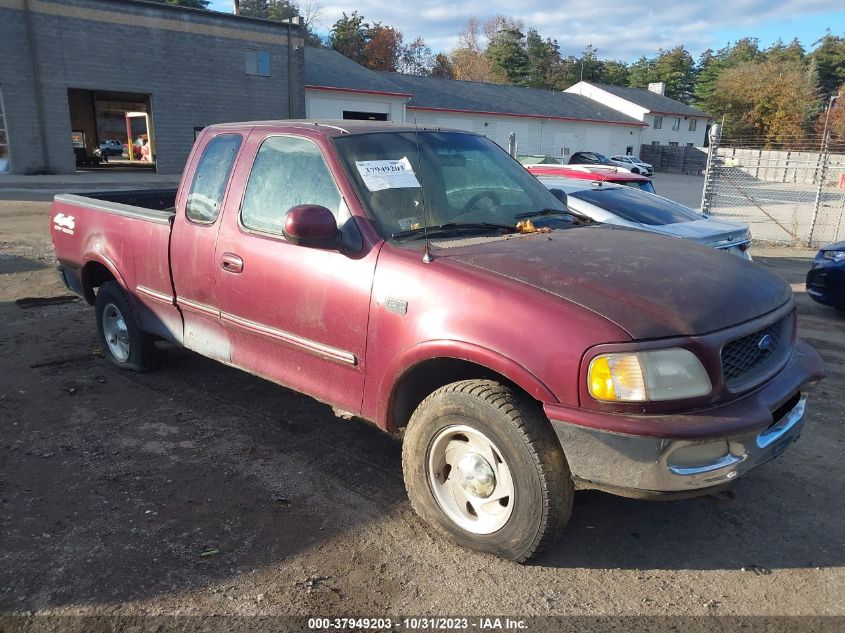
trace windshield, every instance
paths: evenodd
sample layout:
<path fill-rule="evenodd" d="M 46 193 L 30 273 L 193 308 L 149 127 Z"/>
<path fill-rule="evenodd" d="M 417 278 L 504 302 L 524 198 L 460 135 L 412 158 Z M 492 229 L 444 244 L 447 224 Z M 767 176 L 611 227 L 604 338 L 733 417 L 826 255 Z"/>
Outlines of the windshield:
<path fill-rule="evenodd" d="M 602 188 L 598 187 L 570 193 L 570 197 L 581 199 L 605 210 L 623 219 L 633 222 L 650 225 L 663 225 L 702 220 L 703 216 L 684 206 L 661 197 L 643 192 L 631 187 L 624 187 Z"/>
<path fill-rule="evenodd" d="M 515 226 L 520 214 L 552 210 L 567 214 L 567 208 L 533 176 L 496 144 L 481 136 L 456 132 L 421 131 L 417 132 L 382 132 L 336 137 L 334 142 L 374 219 L 385 237 L 421 228 L 424 220 L 429 227 L 447 224 L 480 225 L 474 230 L 485 231 L 482 225 Z M 543 220 L 546 226 L 571 226 L 572 217 L 564 216 L 569 219 Z"/>
<path fill-rule="evenodd" d="M 651 181 L 627 180 L 612 180 L 613 183 L 622 185 L 645 191 L 649 193 L 656 193 L 656 192 Z"/>

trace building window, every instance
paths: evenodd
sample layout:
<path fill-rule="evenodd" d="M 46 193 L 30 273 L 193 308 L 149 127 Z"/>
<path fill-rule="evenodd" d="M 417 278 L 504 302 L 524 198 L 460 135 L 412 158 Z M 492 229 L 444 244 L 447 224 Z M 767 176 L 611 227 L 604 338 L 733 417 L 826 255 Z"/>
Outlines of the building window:
<path fill-rule="evenodd" d="M 653 125 L 654 129 L 662 129 L 663 117 L 661 116 L 654 116 Z"/>
<path fill-rule="evenodd" d="M 679 145 L 679 143 L 677 142 L 669 142 L 669 146 L 672 147 L 678 147 Z"/>
<path fill-rule="evenodd" d="M 627 146 L 626 149 L 626 155 L 631 156 L 629 155 L 633 155 L 634 147 L 632 146 Z"/>
<path fill-rule="evenodd" d="M 697 120 L 695 119 L 690 119 L 689 122 L 689 131 L 696 131 L 697 125 Z"/>
<path fill-rule="evenodd" d="M 672 130 L 677 132 L 680 128 L 680 123 L 681 119 L 678 117 L 673 120 L 672 126 Z"/>
<path fill-rule="evenodd" d="M 651 141 L 651 145 L 655 146 L 659 146 L 660 144 L 660 142 L 658 141 Z"/>
<path fill-rule="evenodd" d="M 248 75 L 263 76 L 270 77 L 270 56 L 269 51 L 261 50 L 247 50 L 245 53 L 245 73 Z"/>
<path fill-rule="evenodd" d="M 2 92 L 0 92 L 0 174 L 9 172 L 10 168 L 9 149 L 9 145 L 3 105 Z"/>

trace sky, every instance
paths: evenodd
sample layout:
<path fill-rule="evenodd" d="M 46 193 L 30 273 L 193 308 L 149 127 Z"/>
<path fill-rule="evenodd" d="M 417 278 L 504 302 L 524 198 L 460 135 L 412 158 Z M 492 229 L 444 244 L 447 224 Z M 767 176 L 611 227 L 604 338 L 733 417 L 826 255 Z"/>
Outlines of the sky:
<path fill-rule="evenodd" d="M 317 31 L 324 34 L 344 11 L 348 14 L 356 10 L 369 21 L 378 21 L 401 29 L 407 42 L 420 35 L 434 51 L 448 51 L 455 46 L 458 34 L 471 16 L 482 21 L 496 14 L 518 17 L 529 27 L 535 27 L 542 36 L 557 39 L 563 55 L 579 53 L 589 42 L 598 49 L 598 58 L 631 62 L 643 55 L 653 56 L 661 46 L 664 50 L 682 44 L 696 57 L 707 48 L 717 49 L 743 36 L 757 37 L 764 48 L 779 38 L 787 42 L 797 36 L 807 50 L 829 28 L 836 35 L 845 36 L 845 10 L 835 11 L 832 7 L 843 6 L 836 0 L 740 0 L 719 3 L 687 0 L 610 1 L 582 0 L 527 0 L 517 3 L 512 0 L 466 0 L 456 3 L 434 0 L 416 0 L 412 2 L 385 2 L 381 0 L 360 0 L 348 4 L 331 0 L 315 0 L 320 7 Z M 213 0 L 209 8 L 231 12 L 232 0 Z"/>

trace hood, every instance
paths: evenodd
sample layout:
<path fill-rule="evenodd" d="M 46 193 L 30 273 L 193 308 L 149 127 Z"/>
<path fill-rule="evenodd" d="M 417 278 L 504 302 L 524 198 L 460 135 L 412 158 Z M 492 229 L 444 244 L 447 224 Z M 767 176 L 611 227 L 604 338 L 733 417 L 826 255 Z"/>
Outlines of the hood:
<path fill-rule="evenodd" d="M 583 227 L 443 249 L 436 255 L 522 282 L 582 306 L 608 319 L 626 331 L 635 339 L 644 339 L 703 334 L 738 324 L 772 311 L 791 299 L 791 289 L 781 278 L 753 263 L 717 250 L 674 238 L 606 225 Z"/>
<path fill-rule="evenodd" d="M 830 251 L 845 251 L 845 241 L 839 242 L 823 246 L 820 250 L 821 252 Z"/>
<path fill-rule="evenodd" d="M 748 226 L 738 223 L 708 217 L 693 221 L 662 225 L 641 225 L 645 229 L 655 233 L 670 235 L 705 244 L 711 244 L 724 241 L 731 242 L 748 238 Z"/>

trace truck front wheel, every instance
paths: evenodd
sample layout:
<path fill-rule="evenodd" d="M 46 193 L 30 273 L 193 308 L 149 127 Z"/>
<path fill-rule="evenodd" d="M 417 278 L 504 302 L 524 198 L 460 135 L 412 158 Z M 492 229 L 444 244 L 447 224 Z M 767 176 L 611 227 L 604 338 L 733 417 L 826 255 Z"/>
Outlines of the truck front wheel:
<path fill-rule="evenodd" d="M 153 336 L 141 330 L 140 325 L 127 295 L 117 282 L 110 281 L 100 285 L 96 295 L 95 306 L 98 334 L 107 359 L 113 364 L 121 368 L 137 371 L 145 371 L 155 368 L 158 363 L 158 353 Z"/>
<path fill-rule="evenodd" d="M 412 504 L 417 513 L 440 532 L 460 545 L 523 563 L 543 551 L 563 529 L 571 514 L 574 487 L 566 460 L 549 423 L 535 404 L 506 386 L 492 380 L 468 380 L 450 384 L 435 391 L 420 404 L 410 420 L 403 442 L 403 468 L 406 487 Z"/>

